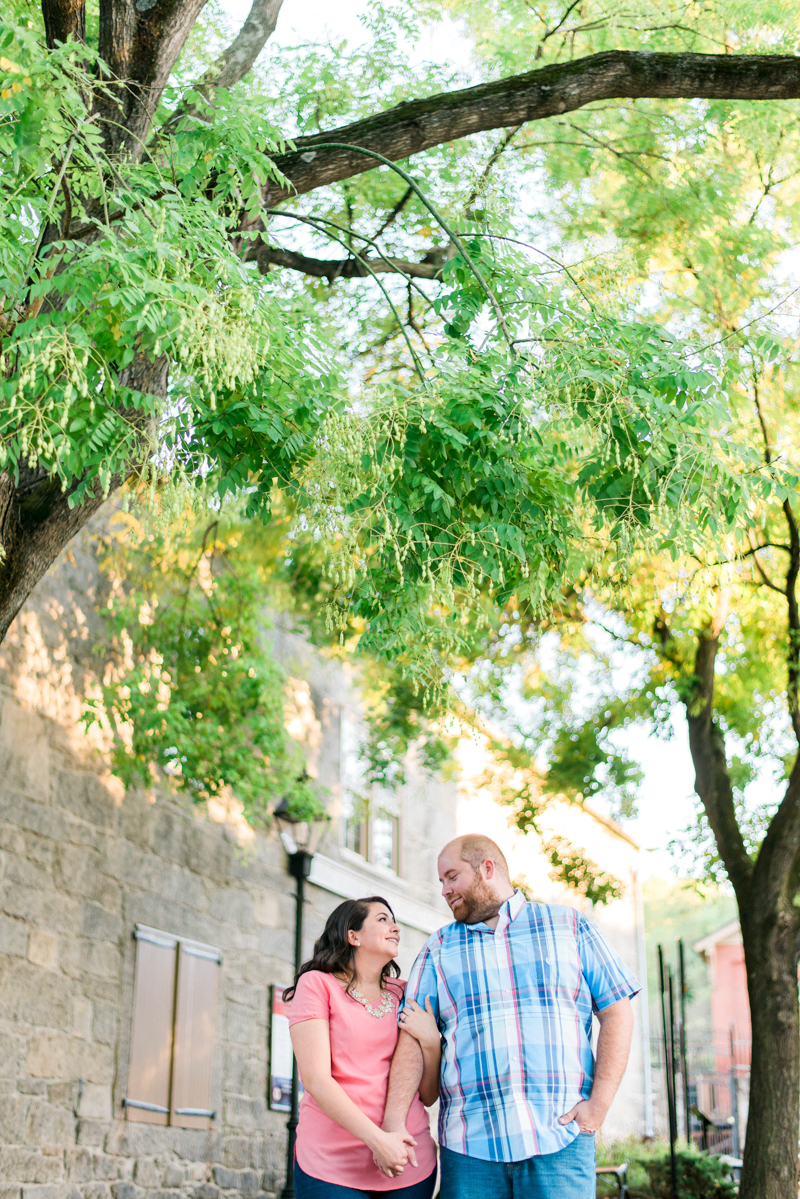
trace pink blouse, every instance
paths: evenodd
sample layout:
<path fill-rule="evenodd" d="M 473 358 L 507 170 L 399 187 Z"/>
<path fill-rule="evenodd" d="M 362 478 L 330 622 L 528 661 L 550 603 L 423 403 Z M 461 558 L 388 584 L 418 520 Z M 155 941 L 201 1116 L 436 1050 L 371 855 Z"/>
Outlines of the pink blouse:
<path fill-rule="evenodd" d="M 406 982 L 392 979 L 387 986 L 395 998 L 394 1010 L 379 1018 L 370 1015 L 362 1004 L 348 995 L 333 975 L 311 970 L 300 977 L 290 1007 L 289 1026 L 311 1019 L 326 1019 L 330 1025 L 331 1074 L 357 1106 L 379 1126 L 382 1122 L 390 1067 L 398 1036 L 397 1007 Z M 388 1179 L 377 1167 L 367 1146 L 327 1116 L 307 1090 L 301 1099 L 296 1148 L 297 1160 L 304 1173 L 327 1182 L 369 1191 L 392 1191 L 427 1179 L 436 1167 L 436 1153 L 427 1114 L 418 1094 L 413 1100 L 406 1127 L 416 1141 L 417 1170 L 408 1164 L 400 1176 Z"/>

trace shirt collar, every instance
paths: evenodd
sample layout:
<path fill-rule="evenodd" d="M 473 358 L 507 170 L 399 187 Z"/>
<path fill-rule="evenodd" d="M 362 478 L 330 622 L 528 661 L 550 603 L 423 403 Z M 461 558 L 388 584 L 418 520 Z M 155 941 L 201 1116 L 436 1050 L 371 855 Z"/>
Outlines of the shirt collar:
<path fill-rule="evenodd" d="M 515 890 L 513 895 L 500 907 L 498 923 L 495 929 L 491 929 L 486 923 L 482 922 L 466 926 L 469 931 L 489 931 L 494 933 L 506 928 L 508 924 L 514 921 L 525 906 L 527 901 L 523 893 L 519 890 Z"/>

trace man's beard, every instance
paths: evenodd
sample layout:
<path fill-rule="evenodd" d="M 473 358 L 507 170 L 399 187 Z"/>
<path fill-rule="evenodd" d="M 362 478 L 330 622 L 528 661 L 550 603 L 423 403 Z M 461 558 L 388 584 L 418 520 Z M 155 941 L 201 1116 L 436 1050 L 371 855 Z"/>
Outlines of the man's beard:
<path fill-rule="evenodd" d="M 458 906 L 458 912 L 453 912 L 455 920 L 460 923 L 475 924 L 496 916 L 504 901 L 498 901 L 494 893 L 480 874 L 476 872 L 474 882 L 470 888 L 461 892 L 461 902 Z"/>

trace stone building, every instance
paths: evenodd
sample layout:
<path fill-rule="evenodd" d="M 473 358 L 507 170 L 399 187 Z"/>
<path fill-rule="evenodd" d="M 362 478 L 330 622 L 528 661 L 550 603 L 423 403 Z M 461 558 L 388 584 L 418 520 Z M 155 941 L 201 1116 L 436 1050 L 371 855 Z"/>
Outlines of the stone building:
<path fill-rule="evenodd" d="M 249 1199 L 281 1189 L 284 1171 L 286 1112 L 273 1110 L 286 1070 L 276 1041 L 272 1062 L 272 995 L 292 977 L 294 899 L 284 851 L 277 836 L 252 833 L 231 805 L 201 812 L 165 793 L 124 792 L 80 723 L 81 706 L 93 673 L 94 605 L 101 582 L 88 532 L 56 565 L 20 614 L 0 654 L 0 1199 Z M 357 695 L 341 667 L 321 659 L 294 632 L 278 627 L 271 633 L 274 651 L 290 678 L 289 728 L 305 744 L 310 769 L 328 789 L 334 821 L 312 868 L 306 917 L 307 951 L 338 898 L 378 893 L 390 900 L 401 922 L 404 973 L 426 936 L 449 917 L 435 881 L 437 848 L 467 824 L 495 834 L 506 826 L 485 795 L 409 771 L 408 783 L 391 796 L 369 792 L 360 773 L 357 750 L 361 724 Z M 605 920 L 635 969 L 637 918 L 634 889 Z M 634 1063 L 619 1104 L 618 1131 L 642 1131 L 642 1065 Z"/>

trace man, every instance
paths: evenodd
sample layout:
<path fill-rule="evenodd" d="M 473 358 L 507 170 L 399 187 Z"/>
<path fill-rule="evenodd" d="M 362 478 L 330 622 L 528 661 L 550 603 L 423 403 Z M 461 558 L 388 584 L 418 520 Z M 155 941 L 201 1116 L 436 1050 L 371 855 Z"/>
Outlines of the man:
<path fill-rule="evenodd" d="M 507 863 L 498 846 L 486 836 L 472 835 L 457 838 L 444 848 L 438 862 L 442 892 L 456 920 L 430 937 L 413 966 L 405 993 L 406 1001 L 432 1007 L 442 1034 L 439 1134 L 441 1161 L 441 1199 L 595 1199 L 595 1137 L 624 1075 L 634 1021 L 630 1001 L 641 986 L 596 928 L 575 909 L 529 902 L 511 886 Z M 422 1055 L 417 1040 L 401 1031 L 391 1070 L 384 1121 L 385 1130 L 403 1130 L 408 1109 L 422 1077 Z M 596 1062 L 591 1047 L 593 1012 L 600 1023 Z"/>

